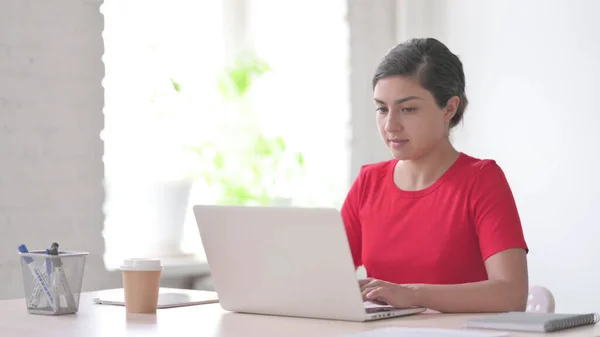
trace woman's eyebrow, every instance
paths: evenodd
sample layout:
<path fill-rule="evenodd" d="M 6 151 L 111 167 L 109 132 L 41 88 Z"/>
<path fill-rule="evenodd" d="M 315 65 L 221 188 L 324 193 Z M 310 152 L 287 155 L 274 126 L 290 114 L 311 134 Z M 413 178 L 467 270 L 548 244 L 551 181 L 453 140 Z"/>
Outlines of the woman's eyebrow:
<path fill-rule="evenodd" d="M 394 103 L 395 104 L 401 104 L 408 101 L 418 99 L 420 100 L 421 98 L 417 96 L 408 96 L 403 98 L 395 100 Z M 386 104 L 383 100 L 376 98 L 374 98 L 374 101 L 379 104 Z"/>

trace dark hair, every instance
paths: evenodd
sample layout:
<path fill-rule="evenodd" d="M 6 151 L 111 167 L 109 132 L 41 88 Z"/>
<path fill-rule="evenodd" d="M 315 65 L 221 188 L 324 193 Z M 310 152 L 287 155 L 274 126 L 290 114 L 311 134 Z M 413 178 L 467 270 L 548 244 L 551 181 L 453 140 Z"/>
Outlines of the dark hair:
<path fill-rule="evenodd" d="M 451 129 L 461 121 L 468 102 L 465 92 L 465 78 L 462 64 L 458 57 L 454 54 L 441 42 L 433 38 L 422 38 L 420 39 L 412 39 L 397 45 L 387 52 L 378 67 L 372 81 L 373 89 L 380 79 L 391 76 L 398 76 L 415 77 L 421 86 L 430 92 L 434 97 L 440 109 L 446 106 L 447 102 L 451 97 L 457 96 L 461 99 L 456 112 L 448 125 Z"/>

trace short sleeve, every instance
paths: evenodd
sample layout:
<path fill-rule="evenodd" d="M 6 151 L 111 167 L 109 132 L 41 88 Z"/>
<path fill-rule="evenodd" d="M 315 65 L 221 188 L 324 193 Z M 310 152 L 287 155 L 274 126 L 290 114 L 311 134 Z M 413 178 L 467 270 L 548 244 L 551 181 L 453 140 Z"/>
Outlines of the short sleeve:
<path fill-rule="evenodd" d="M 493 160 L 484 161 L 476 177 L 471 196 L 471 203 L 475 227 L 479 239 L 480 249 L 484 261 L 491 256 L 502 251 L 513 248 L 523 248 L 528 253 L 528 248 L 524 236 L 520 217 L 513 194 L 503 171 Z"/>
<path fill-rule="evenodd" d="M 361 225 L 359 217 L 362 188 L 364 177 L 364 170 L 361 169 L 360 173 L 351 186 L 349 191 L 342 206 L 341 213 L 347 236 L 355 268 L 362 266 L 362 238 Z"/>

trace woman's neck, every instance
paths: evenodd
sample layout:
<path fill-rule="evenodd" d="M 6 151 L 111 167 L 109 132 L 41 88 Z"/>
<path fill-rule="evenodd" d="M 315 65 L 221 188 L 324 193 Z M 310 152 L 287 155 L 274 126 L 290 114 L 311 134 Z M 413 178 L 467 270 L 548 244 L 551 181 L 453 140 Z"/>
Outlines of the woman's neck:
<path fill-rule="evenodd" d="M 399 161 L 395 167 L 394 178 L 395 183 L 400 189 L 410 191 L 422 190 L 430 186 L 442 176 L 454 163 L 458 158 L 460 154 L 452 145 L 448 139 L 444 139 L 437 147 L 422 157 L 411 160 Z"/>

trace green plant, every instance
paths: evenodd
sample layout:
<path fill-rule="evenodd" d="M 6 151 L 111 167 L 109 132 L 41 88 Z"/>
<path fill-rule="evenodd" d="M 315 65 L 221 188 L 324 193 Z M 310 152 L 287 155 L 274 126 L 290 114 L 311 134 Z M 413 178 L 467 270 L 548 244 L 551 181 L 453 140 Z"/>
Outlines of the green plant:
<path fill-rule="evenodd" d="M 251 54 L 242 54 L 237 57 L 232 65 L 226 67 L 219 78 L 218 84 L 220 92 L 225 99 L 232 100 L 238 100 L 243 99 L 251 88 L 255 80 L 261 77 L 265 74 L 271 71 L 271 69 L 267 62 Z"/>
<path fill-rule="evenodd" d="M 218 81 L 218 87 L 225 101 L 232 104 L 236 115 L 232 116 L 233 121 L 239 118 L 247 122 L 241 126 L 226 123 L 223 127 L 222 133 L 227 141 L 233 135 L 243 135 L 245 139 L 239 139 L 234 143 L 225 141 L 217 142 L 209 142 L 188 148 L 197 157 L 199 170 L 196 175 L 204 180 L 206 186 L 217 189 L 217 204 L 230 204 L 245 205 L 252 204 L 263 205 L 273 203 L 276 198 L 285 197 L 287 186 L 283 184 L 301 178 L 305 163 L 304 154 L 291 151 L 282 136 L 268 137 L 261 132 L 246 98 L 255 81 L 271 70 L 267 62 L 253 55 L 244 54 L 239 56 L 231 66 L 225 68 Z M 278 192 L 276 187 L 284 185 L 284 192 Z"/>

